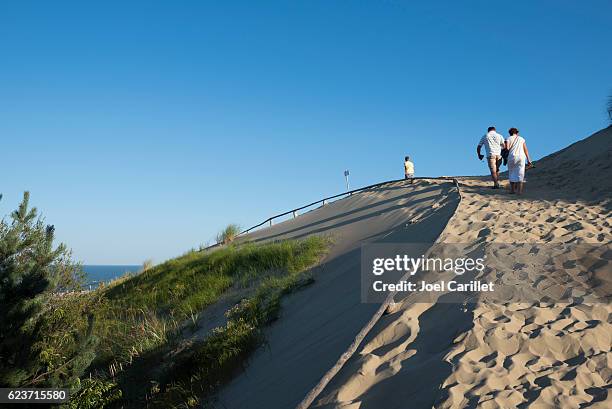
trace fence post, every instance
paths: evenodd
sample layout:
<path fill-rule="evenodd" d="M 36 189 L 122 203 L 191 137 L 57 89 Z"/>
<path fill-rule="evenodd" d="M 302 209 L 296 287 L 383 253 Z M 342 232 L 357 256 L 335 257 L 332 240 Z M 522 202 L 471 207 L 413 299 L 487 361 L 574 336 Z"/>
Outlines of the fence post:
<path fill-rule="evenodd" d="M 269 225 L 272 226 L 272 219 L 269 220 Z"/>
<path fill-rule="evenodd" d="M 293 214 L 293 218 L 296 218 L 296 212 L 294 209 Z"/>

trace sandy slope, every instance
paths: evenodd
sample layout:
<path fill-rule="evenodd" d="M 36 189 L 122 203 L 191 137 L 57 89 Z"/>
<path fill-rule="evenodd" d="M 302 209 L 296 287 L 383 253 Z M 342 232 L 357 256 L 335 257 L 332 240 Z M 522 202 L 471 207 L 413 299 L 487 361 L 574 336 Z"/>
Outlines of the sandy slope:
<path fill-rule="evenodd" d="M 270 327 L 266 335 L 267 344 L 256 352 L 244 371 L 222 390 L 218 397 L 217 406 L 225 408 L 293 408 L 319 380 L 322 374 L 331 367 L 378 307 L 378 305 L 360 303 L 360 247 L 362 243 L 392 241 L 432 242 L 440 234 L 458 204 L 457 190 L 452 182 L 421 180 L 412 185 L 402 182 L 393 183 L 355 194 L 347 198 L 331 203 L 287 221 L 249 234 L 246 240 L 261 241 L 303 237 L 312 234 L 332 235 L 334 244 L 326 258 L 313 272 L 315 280 L 314 284 L 288 297 L 283 304 L 282 317 Z"/>
<path fill-rule="evenodd" d="M 554 284 L 573 289 L 587 289 L 584 299 L 571 304 L 528 302 L 501 303 L 450 304 L 442 302 L 418 303 L 411 299 L 399 300 L 389 315 L 383 317 L 364 341 L 359 350 L 312 405 L 318 408 L 384 409 L 389 408 L 461 408 L 465 407 L 504 408 L 526 407 L 541 408 L 612 408 L 610 389 L 612 378 L 612 326 L 610 322 L 610 303 L 596 302 L 587 296 L 596 290 L 609 294 L 611 276 L 610 251 L 598 253 L 590 265 L 595 271 L 586 279 L 572 270 L 585 260 L 576 260 L 571 253 L 527 258 L 525 254 L 499 254 L 517 265 L 530 266 L 514 285 L 531 289 L 550 288 Z M 612 208 L 612 127 L 537 162 L 538 167 L 528 172 L 528 182 L 525 196 L 511 196 L 507 192 L 490 190 L 487 178 L 464 178 L 461 182 L 462 201 L 439 240 L 448 243 L 466 243 L 474 251 L 484 251 L 498 243 L 590 243 L 609 246 L 612 236 L 610 212 Z M 552 275 L 541 274 L 552 262 L 558 272 Z"/>

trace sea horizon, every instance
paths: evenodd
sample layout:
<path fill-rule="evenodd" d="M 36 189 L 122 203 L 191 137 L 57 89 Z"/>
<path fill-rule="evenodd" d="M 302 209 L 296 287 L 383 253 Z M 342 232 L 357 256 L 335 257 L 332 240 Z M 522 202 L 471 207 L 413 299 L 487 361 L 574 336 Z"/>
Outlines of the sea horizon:
<path fill-rule="evenodd" d="M 127 273 L 136 273 L 142 269 L 142 264 L 133 265 L 131 264 L 83 264 L 83 270 L 86 276 L 85 285 L 88 286 L 95 286 L 102 282 L 109 282 L 126 274 Z"/>

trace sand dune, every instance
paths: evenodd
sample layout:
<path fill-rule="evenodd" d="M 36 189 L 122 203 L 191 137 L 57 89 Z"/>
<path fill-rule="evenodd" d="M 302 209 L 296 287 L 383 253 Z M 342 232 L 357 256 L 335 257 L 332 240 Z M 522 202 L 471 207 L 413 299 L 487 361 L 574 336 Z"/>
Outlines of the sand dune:
<path fill-rule="evenodd" d="M 318 408 L 384 409 L 389 408 L 558 408 L 612 407 L 609 389 L 612 382 L 612 330 L 609 297 L 612 292 L 611 243 L 612 180 L 611 176 L 612 126 L 537 162 L 537 167 L 528 171 L 526 193 L 522 196 L 509 195 L 507 191 L 490 189 L 487 177 L 460 177 L 460 191 L 449 181 L 420 180 L 413 186 L 400 181 L 365 191 L 319 208 L 282 223 L 248 234 L 243 240 L 264 241 L 303 237 L 312 234 L 330 234 L 335 242 L 327 258 L 313 270 L 315 284 L 285 299 L 281 318 L 267 330 L 267 345 L 257 351 L 243 372 L 219 392 L 216 403 L 223 408 L 294 408 L 321 379 L 331 379 L 309 407 Z M 360 246 L 365 243 L 434 243 L 415 252 L 443 253 L 448 250 L 439 244 L 460 242 L 470 254 L 486 254 L 511 272 L 502 276 L 489 269 L 480 274 L 512 290 L 506 302 L 484 294 L 465 303 L 451 302 L 448 293 L 425 298 L 418 296 L 397 297 L 337 374 L 329 372 L 380 306 L 360 303 Z M 507 246 L 522 242 L 526 247 Z M 585 246 L 586 250 L 576 251 L 577 246 Z"/>
<path fill-rule="evenodd" d="M 249 234 L 244 240 L 261 241 L 303 237 L 310 234 L 328 234 L 335 240 L 329 254 L 313 272 L 315 280 L 314 284 L 288 297 L 283 304 L 282 317 L 272 325 L 266 335 L 267 344 L 255 353 L 244 372 L 238 375 L 219 395 L 217 405 L 226 408 L 293 408 L 336 361 L 379 306 L 360 303 L 360 247 L 362 243 L 379 242 L 433 242 L 442 231 L 458 203 L 457 188 L 450 181 L 420 180 L 413 185 L 402 182 L 392 183 L 355 194 L 301 215 L 296 218 Z"/>
<path fill-rule="evenodd" d="M 612 271 L 610 264 L 612 189 L 611 167 L 612 127 L 607 129 L 537 162 L 537 168 L 529 171 L 525 196 L 511 196 L 507 192 L 490 190 L 488 178 L 464 178 L 460 180 L 462 201 L 438 241 L 445 243 L 464 243 L 474 250 L 483 252 L 499 243 L 582 243 L 600 251 L 589 261 L 570 252 L 535 257 L 517 252 L 497 255 L 519 266 L 528 266 L 521 275 L 518 267 L 514 286 L 531 291 L 553 291 L 555 286 L 576 291 L 570 303 L 524 302 L 449 304 L 440 299 L 430 303 L 418 302 L 409 297 L 397 302 L 390 314 L 382 318 L 361 345 L 359 350 L 329 384 L 312 406 L 318 408 L 461 408 L 468 407 L 501 408 L 529 407 L 538 408 L 612 408 L 609 390 L 612 380 L 612 331 L 609 298 L 589 298 L 592 294 L 609 295 Z M 588 277 L 581 277 L 575 267 L 587 263 L 592 271 Z M 554 274 L 538 274 L 542 271 L 553 271 Z"/>

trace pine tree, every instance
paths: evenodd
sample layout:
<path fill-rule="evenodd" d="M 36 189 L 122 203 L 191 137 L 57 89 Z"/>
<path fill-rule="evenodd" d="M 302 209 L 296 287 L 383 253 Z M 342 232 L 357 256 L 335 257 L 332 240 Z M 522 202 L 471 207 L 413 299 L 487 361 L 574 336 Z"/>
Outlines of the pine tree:
<path fill-rule="evenodd" d="M 62 386 L 73 384 L 92 360 L 95 341 L 92 335 L 93 315 L 87 312 L 87 303 L 78 297 L 74 297 L 75 302 L 71 302 L 68 316 L 63 310 L 60 319 L 47 319 L 53 313 L 58 301 L 66 303 L 56 292 L 62 288 L 66 289 L 76 284 L 77 266 L 71 260 L 70 253 L 62 243 L 54 249 L 54 226 L 48 225 L 38 216 L 36 208 L 29 209 L 29 193 L 25 192 L 22 201 L 17 210 L 12 213 L 9 221 L 0 220 L 0 386 L 31 386 L 35 385 Z M 70 341 L 60 346 L 66 351 L 54 351 L 54 340 L 59 330 L 68 332 Z"/>

